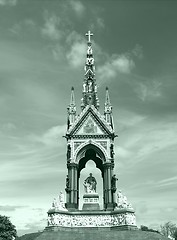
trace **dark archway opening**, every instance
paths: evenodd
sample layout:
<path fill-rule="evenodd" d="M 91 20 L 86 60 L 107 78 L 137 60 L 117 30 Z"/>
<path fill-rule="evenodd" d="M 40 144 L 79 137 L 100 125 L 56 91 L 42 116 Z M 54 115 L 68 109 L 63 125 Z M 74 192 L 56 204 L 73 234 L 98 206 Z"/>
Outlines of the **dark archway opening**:
<path fill-rule="evenodd" d="M 80 198 L 79 205 L 79 209 L 82 209 L 82 204 L 83 204 L 82 200 L 84 192 L 83 188 L 83 184 L 84 180 L 88 177 L 90 173 L 93 173 L 93 175 L 96 179 L 97 183 L 97 192 L 99 195 L 99 201 L 101 209 L 103 209 L 103 178 L 104 174 L 103 161 L 101 158 L 101 154 L 96 149 L 90 148 L 93 146 L 89 146 L 91 147 L 86 149 L 83 153 L 82 157 L 83 156 L 80 160 L 78 164 L 78 180 L 79 200 Z"/>
<path fill-rule="evenodd" d="M 95 163 L 97 168 L 100 169 L 101 173 L 102 173 L 102 177 L 103 177 L 103 173 L 104 169 L 103 168 L 103 164 L 102 160 L 98 157 L 95 150 L 93 149 L 88 149 L 87 151 L 86 149 L 85 155 L 84 157 L 80 159 L 78 167 L 78 177 L 80 177 L 80 173 L 83 168 L 85 168 L 86 164 L 89 160 L 93 160 Z"/>

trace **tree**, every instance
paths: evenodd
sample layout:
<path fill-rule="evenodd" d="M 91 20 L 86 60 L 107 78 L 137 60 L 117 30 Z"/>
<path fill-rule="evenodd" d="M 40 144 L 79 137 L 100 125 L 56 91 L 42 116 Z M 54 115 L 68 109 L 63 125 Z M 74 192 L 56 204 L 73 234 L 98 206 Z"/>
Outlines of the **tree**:
<path fill-rule="evenodd" d="M 1 216 L 0 214 L 0 239 L 7 240 L 12 240 L 16 238 L 17 234 L 16 228 L 15 227 L 11 222 L 8 217 L 4 216 Z"/>
<path fill-rule="evenodd" d="M 159 233 L 159 231 L 157 230 L 151 229 L 146 226 L 142 225 L 141 224 L 140 228 L 142 231 L 146 231 Z"/>
<path fill-rule="evenodd" d="M 148 231 L 148 227 L 143 225 L 141 225 L 140 228 L 142 231 Z"/>
<path fill-rule="evenodd" d="M 176 228 L 174 233 L 173 236 L 175 239 L 176 240 L 177 240 L 177 228 Z"/>
<path fill-rule="evenodd" d="M 175 239 L 176 240 L 177 238 L 177 229 L 176 224 L 175 224 L 171 222 L 169 222 L 165 223 L 166 224 L 160 226 L 161 230 L 161 233 L 165 236 L 170 237 L 174 237 Z M 175 236 L 176 234 L 176 238 Z"/>

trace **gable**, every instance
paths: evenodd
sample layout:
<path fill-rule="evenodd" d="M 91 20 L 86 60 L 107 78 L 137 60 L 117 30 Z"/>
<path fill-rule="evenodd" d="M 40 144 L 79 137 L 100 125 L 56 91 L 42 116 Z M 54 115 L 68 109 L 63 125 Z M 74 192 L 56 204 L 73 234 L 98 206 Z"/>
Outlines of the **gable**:
<path fill-rule="evenodd" d="M 69 129 L 68 128 L 67 135 L 108 135 L 113 134 L 113 130 L 110 126 L 105 120 L 104 118 L 98 111 L 95 107 L 91 105 L 92 106 L 87 106 L 81 113 L 80 115 Z"/>
<path fill-rule="evenodd" d="M 102 129 L 101 128 L 98 124 L 93 117 L 94 116 L 88 115 L 87 117 L 81 125 L 80 128 L 76 129 L 78 130 L 73 133 L 76 134 L 81 135 L 96 134 L 105 134 L 106 132 Z"/>

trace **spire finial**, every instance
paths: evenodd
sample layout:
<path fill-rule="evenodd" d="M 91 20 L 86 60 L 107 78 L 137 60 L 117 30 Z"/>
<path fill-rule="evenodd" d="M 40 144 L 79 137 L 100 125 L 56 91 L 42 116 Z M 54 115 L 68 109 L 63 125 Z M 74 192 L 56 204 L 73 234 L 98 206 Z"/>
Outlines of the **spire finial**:
<path fill-rule="evenodd" d="M 87 36 L 88 36 L 88 43 L 92 42 L 91 41 L 91 36 L 93 36 L 93 32 L 92 34 L 90 30 L 89 29 L 88 33 L 84 34 Z"/>
<path fill-rule="evenodd" d="M 108 92 L 108 87 L 106 87 L 106 96 L 104 110 L 105 120 L 110 124 L 112 128 L 114 128 L 113 124 L 112 111 L 112 106 L 110 102 L 109 91 Z"/>
<path fill-rule="evenodd" d="M 75 102 L 74 91 L 74 87 L 72 85 L 71 92 L 71 97 L 70 102 L 70 106 L 75 106 Z"/>
<path fill-rule="evenodd" d="M 99 106 L 99 101 L 97 95 L 97 86 L 95 76 L 95 70 L 93 53 L 91 40 L 91 36 L 93 36 L 93 32 L 92 34 L 91 31 L 89 31 L 84 35 L 88 36 L 88 40 L 87 45 L 88 45 L 87 50 L 86 60 L 84 70 L 85 68 L 85 76 L 83 84 L 83 97 L 81 101 L 81 106 L 82 110 L 86 105 L 94 105 L 98 110 Z"/>

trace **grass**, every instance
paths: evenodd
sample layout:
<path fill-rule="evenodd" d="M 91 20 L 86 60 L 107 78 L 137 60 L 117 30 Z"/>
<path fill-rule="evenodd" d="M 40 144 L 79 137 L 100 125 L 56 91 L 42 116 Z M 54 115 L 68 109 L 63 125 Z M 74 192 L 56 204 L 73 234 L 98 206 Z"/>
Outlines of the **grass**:
<path fill-rule="evenodd" d="M 113 230 L 109 231 L 105 231 L 97 230 L 99 231 L 93 230 L 89 231 L 89 230 L 74 231 L 70 230 L 65 231 L 61 230 L 62 231 L 45 231 L 41 234 L 42 233 L 38 233 L 26 234 L 18 238 L 18 240 L 169 240 L 168 238 L 163 236 L 158 233 L 142 231 L 141 230 L 123 231 L 117 231 Z"/>

